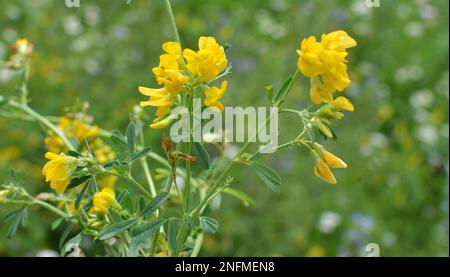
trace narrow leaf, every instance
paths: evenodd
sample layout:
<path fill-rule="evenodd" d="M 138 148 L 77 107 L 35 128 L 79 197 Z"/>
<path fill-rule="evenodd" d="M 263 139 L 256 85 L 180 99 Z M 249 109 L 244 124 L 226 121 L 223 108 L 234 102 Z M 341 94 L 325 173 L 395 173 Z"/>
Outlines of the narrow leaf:
<path fill-rule="evenodd" d="M 143 210 L 142 215 L 144 217 L 151 215 L 154 212 L 162 205 L 164 204 L 167 199 L 168 199 L 169 195 L 167 192 L 163 192 L 154 197 L 156 198 L 154 198 Z"/>
<path fill-rule="evenodd" d="M 100 231 L 98 235 L 98 239 L 103 240 L 105 240 L 113 237 L 127 230 L 133 226 L 137 223 L 137 219 L 131 219 L 123 221 L 111 225 L 104 229 Z"/>
<path fill-rule="evenodd" d="M 132 122 L 129 124 L 126 131 L 127 135 L 127 139 L 128 149 L 131 156 L 134 152 L 135 142 L 135 124 Z"/>
<path fill-rule="evenodd" d="M 177 251 L 177 241 L 176 237 L 177 235 L 176 224 L 174 220 L 170 220 L 168 226 L 168 240 L 169 248 L 171 252 L 171 256 L 174 256 Z"/>
<path fill-rule="evenodd" d="M 210 165 L 210 157 L 208 153 L 204 147 L 198 142 L 194 142 L 193 145 L 194 146 L 193 149 L 198 162 L 203 168 L 208 169 L 209 169 Z"/>
<path fill-rule="evenodd" d="M 151 148 L 149 147 L 147 148 L 146 148 L 130 156 L 130 163 L 136 162 L 135 161 L 140 159 L 146 155 L 151 151 Z"/>
<path fill-rule="evenodd" d="M 280 192 L 281 181 L 281 177 L 272 169 L 262 164 L 254 162 L 250 165 L 255 169 L 257 175 L 263 182 L 268 187 L 275 192 Z"/>
<path fill-rule="evenodd" d="M 137 225 L 132 231 L 132 237 L 139 238 L 146 238 L 152 233 L 160 228 L 160 227 L 164 222 L 164 220 L 159 220 L 149 223 Z"/>
<path fill-rule="evenodd" d="M 273 97 L 273 103 L 274 103 L 278 106 L 282 103 L 283 103 L 292 84 L 294 80 L 294 74 L 291 74 L 284 82 L 280 89 L 277 92 Z"/>
<path fill-rule="evenodd" d="M 84 177 L 74 178 L 72 179 L 68 187 L 68 189 L 72 189 L 82 184 L 90 178 L 90 176 L 82 176 Z"/>

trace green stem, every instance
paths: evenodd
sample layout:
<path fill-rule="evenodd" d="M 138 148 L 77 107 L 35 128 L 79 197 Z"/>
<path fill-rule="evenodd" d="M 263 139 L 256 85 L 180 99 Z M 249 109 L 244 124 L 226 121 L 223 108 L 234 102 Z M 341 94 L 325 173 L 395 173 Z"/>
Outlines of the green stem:
<path fill-rule="evenodd" d="M 181 45 L 181 41 L 180 38 L 176 24 L 175 18 L 172 10 L 171 5 L 169 0 L 164 0 L 166 9 L 169 16 L 172 29 L 173 33 L 175 36 L 177 42 Z"/>
<path fill-rule="evenodd" d="M 193 250 L 192 249 L 191 257 L 197 257 L 201 249 L 201 248 L 203 241 L 204 234 L 202 233 L 200 233 L 197 237 L 195 243 Z"/>
<path fill-rule="evenodd" d="M 142 185 L 132 178 L 128 178 L 130 177 L 127 175 L 122 174 L 106 170 L 105 170 L 101 173 L 112 175 L 123 178 L 125 180 L 132 184 L 138 189 L 146 195 L 149 199 L 153 199 L 153 197 Z"/>
<path fill-rule="evenodd" d="M 189 110 L 189 122 L 190 126 L 189 131 L 189 139 L 186 145 L 186 154 L 190 156 L 191 154 L 192 134 L 193 122 L 193 103 L 194 91 L 192 87 L 191 87 L 189 96 L 188 100 Z M 190 196 L 191 188 L 191 162 L 190 160 L 186 160 L 186 168 L 185 189 L 185 210 L 188 211 L 189 207 Z"/>
<path fill-rule="evenodd" d="M 45 117 L 41 115 L 37 112 L 35 111 L 27 105 L 26 105 L 13 100 L 9 102 L 11 106 L 12 106 L 21 110 L 32 117 L 37 121 L 41 123 L 56 134 L 57 136 L 61 138 L 68 148 L 70 150 L 74 151 L 76 150 L 72 143 L 69 140 L 62 131 Z"/>
<path fill-rule="evenodd" d="M 152 176 L 149 168 L 147 162 L 146 156 L 144 156 L 140 161 L 142 167 L 144 172 L 145 177 L 149 186 L 150 191 L 153 197 L 157 196 L 156 195 L 156 191 Z M 144 138 L 143 133 L 141 128 L 140 135 L 141 146 L 142 145 L 144 145 Z"/>

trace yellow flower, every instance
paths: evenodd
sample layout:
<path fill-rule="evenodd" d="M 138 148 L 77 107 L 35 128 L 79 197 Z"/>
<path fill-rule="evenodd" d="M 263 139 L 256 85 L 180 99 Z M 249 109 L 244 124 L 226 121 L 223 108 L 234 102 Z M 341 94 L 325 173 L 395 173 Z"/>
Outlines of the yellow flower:
<path fill-rule="evenodd" d="M 345 110 L 353 112 L 354 111 L 354 107 L 352 103 L 345 97 L 343 96 L 339 96 L 341 97 L 338 97 L 330 103 L 331 107 L 337 110 Z"/>
<path fill-rule="evenodd" d="M 351 82 L 348 76 L 347 71 L 346 58 L 347 54 L 346 49 L 356 46 L 356 41 L 343 31 L 336 31 L 329 34 L 323 34 L 319 43 L 313 35 L 302 41 L 300 48 L 297 52 L 299 56 L 298 63 L 298 69 L 307 77 L 311 77 L 311 84 L 310 95 L 313 103 L 318 104 L 322 102 L 330 103 L 333 99 L 332 95 L 336 90 L 341 91 L 348 87 Z"/>
<path fill-rule="evenodd" d="M 67 156 L 63 153 L 57 154 L 49 152 L 48 151 L 45 155 L 46 158 L 50 160 L 45 165 L 43 169 L 42 173 L 46 178 L 46 182 L 50 181 L 50 185 L 52 189 L 61 194 L 65 191 L 67 187 L 70 183 L 72 174 L 75 172 L 78 163 L 77 159 L 73 157 Z"/>
<path fill-rule="evenodd" d="M 182 51 L 180 44 L 176 42 L 165 42 L 162 47 L 165 53 L 160 56 L 160 62 L 158 67 L 152 69 L 158 84 L 164 87 L 157 89 L 148 88 L 140 86 L 138 89 L 141 94 L 151 97 L 148 101 L 143 101 L 139 104 L 143 107 L 148 106 L 158 107 L 156 113 L 157 117 L 150 126 L 153 128 L 163 128 L 169 125 L 172 118 L 166 117 L 170 112 L 171 108 L 175 105 L 178 96 L 183 90 L 184 85 L 187 83 L 188 79 L 180 70 L 180 64 L 184 63 L 181 55 Z"/>
<path fill-rule="evenodd" d="M 13 47 L 16 52 L 21 55 L 27 55 L 31 54 L 33 50 L 33 46 L 27 39 L 23 38 L 19 39 L 18 38 L 13 46 Z"/>
<path fill-rule="evenodd" d="M 228 63 L 225 53 L 224 48 L 217 43 L 215 38 L 202 36 L 199 40 L 198 44 L 199 50 L 196 52 L 190 49 L 186 49 L 183 51 L 183 55 L 187 62 L 186 66 L 190 73 L 196 77 L 197 77 L 197 83 L 201 83 L 205 81 L 211 81 L 215 79 L 226 67 Z"/>
<path fill-rule="evenodd" d="M 166 90 L 170 93 L 174 95 L 181 93 L 183 87 L 186 82 L 189 79 L 177 70 L 173 69 L 167 69 L 160 67 L 156 67 L 152 69 L 154 74 L 155 74 L 157 83 L 160 85 L 163 85 Z"/>
<path fill-rule="evenodd" d="M 150 127 L 154 129 L 161 129 L 165 128 L 170 125 L 173 120 L 174 119 L 169 116 L 163 119 L 158 118 L 154 120 L 152 124 L 150 124 Z"/>
<path fill-rule="evenodd" d="M 109 188 L 104 188 L 99 192 L 95 193 L 93 199 L 93 211 L 97 213 L 104 214 L 106 214 L 108 210 L 111 206 L 117 206 L 118 204 L 116 203 L 114 190 L 113 190 Z"/>
<path fill-rule="evenodd" d="M 75 138 L 80 145 L 82 145 L 85 138 L 89 141 L 93 140 L 98 137 L 99 133 L 99 128 L 96 126 L 91 126 L 79 119 L 75 119 L 65 116 L 60 118 L 58 126 L 64 133 L 67 137 L 71 138 Z M 64 143 L 61 138 L 55 135 L 51 132 L 49 132 L 49 136 L 45 138 L 45 143 L 47 146 L 49 152 L 58 153 L 64 150 Z"/>
<path fill-rule="evenodd" d="M 93 141 L 91 148 L 93 151 L 94 156 L 95 160 L 96 160 L 101 163 L 105 163 L 109 161 L 114 160 L 116 157 L 115 153 L 109 145 L 105 144 L 103 140 L 100 138 L 98 138 Z"/>
<path fill-rule="evenodd" d="M 179 68 L 179 63 L 183 61 L 181 59 L 182 50 L 180 44 L 177 42 L 167 42 L 163 43 L 162 48 L 166 53 L 160 56 L 160 62 L 159 67 L 167 69 L 171 69 L 178 70 Z"/>
<path fill-rule="evenodd" d="M 204 89 L 204 92 L 206 97 L 204 101 L 205 105 L 223 112 L 224 106 L 219 100 L 225 92 L 227 88 L 227 82 L 226 80 L 221 83 L 221 87 L 219 88 L 215 86 L 208 88 Z"/>
<path fill-rule="evenodd" d="M 340 158 L 329 152 L 321 145 L 315 142 L 313 145 L 314 150 L 312 150 L 312 154 L 315 160 L 315 164 L 314 169 L 315 174 L 322 179 L 331 184 L 336 184 L 337 182 L 333 174 L 329 168 L 346 168 L 347 164 L 342 160 Z"/>
<path fill-rule="evenodd" d="M 315 175 L 327 182 L 333 185 L 337 183 L 337 182 L 334 176 L 329 167 L 326 163 L 320 156 L 313 152 L 313 155 L 315 159 L 315 164 L 314 169 Z"/>
<path fill-rule="evenodd" d="M 141 101 L 140 104 L 141 107 L 150 106 L 158 107 L 156 112 L 157 118 L 152 122 L 156 123 L 151 125 L 152 128 L 163 128 L 167 126 L 171 121 L 170 117 L 165 117 L 169 114 L 172 107 L 177 101 L 177 96 L 171 93 L 165 88 L 157 89 L 153 89 L 140 86 L 138 89 L 140 93 L 146 96 L 148 96 L 151 98 L 147 101 Z"/>

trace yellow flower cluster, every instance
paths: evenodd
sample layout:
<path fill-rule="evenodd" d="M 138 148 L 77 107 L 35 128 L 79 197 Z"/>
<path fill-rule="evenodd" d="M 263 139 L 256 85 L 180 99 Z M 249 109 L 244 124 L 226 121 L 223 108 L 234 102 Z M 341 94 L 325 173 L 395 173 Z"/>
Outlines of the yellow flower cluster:
<path fill-rule="evenodd" d="M 118 206 L 118 204 L 115 199 L 115 191 L 110 188 L 103 188 L 102 190 L 94 194 L 93 201 L 93 209 L 92 207 L 93 212 L 101 214 L 106 214 L 109 208 L 113 206 Z"/>
<path fill-rule="evenodd" d="M 90 126 L 83 121 L 79 119 L 75 119 L 67 116 L 62 116 L 59 120 L 58 126 L 64 133 L 68 138 L 73 138 L 81 145 L 85 138 L 89 141 L 98 136 L 99 131 L 98 127 L 94 126 Z M 48 147 L 48 151 L 55 153 L 58 153 L 64 150 L 64 143 L 61 138 L 55 135 L 51 132 L 49 132 L 49 136 L 45 137 L 45 143 Z"/>
<path fill-rule="evenodd" d="M 156 113 L 156 117 L 150 127 L 155 128 L 165 128 L 171 123 L 172 119 L 169 115 L 172 108 L 179 101 L 179 97 L 185 90 L 186 86 L 194 87 L 202 83 L 215 80 L 225 69 L 228 64 L 226 57 L 224 48 L 218 44 L 214 37 L 199 37 L 199 50 L 195 51 L 190 49 L 182 49 L 181 45 L 176 42 L 166 42 L 161 46 L 165 53 L 160 56 L 159 65 L 152 70 L 157 82 L 162 88 L 155 89 L 139 86 L 138 90 L 142 94 L 150 97 L 148 101 L 143 101 L 139 104 L 143 107 L 150 106 L 157 107 Z M 206 96 L 204 104 L 223 111 L 223 105 L 218 101 L 225 91 L 227 86 L 226 81 L 219 90 L 217 87 L 205 88 L 204 92 Z"/>
<path fill-rule="evenodd" d="M 115 152 L 106 144 L 103 141 L 99 136 L 99 128 L 96 126 L 90 126 L 85 120 L 70 116 L 64 116 L 59 119 L 58 128 L 62 130 L 67 137 L 76 140 L 79 145 L 84 145 L 84 139 L 86 138 L 92 150 L 93 150 L 94 158 L 101 163 L 103 163 L 115 159 Z M 50 131 L 48 136 L 44 139 L 49 152 L 58 153 L 65 151 L 65 145 L 61 138 L 55 135 Z"/>
<path fill-rule="evenodd" d="M 50 185 L 52 189 L 61 194 L 65 191 L 67 187 L 70 183 L 72 176 L 75 171 L 77 167 L 78 163 L 77 159 L 73 157 L 67 156 L 63 153 L 59 154 L 60 155 L 50 152 L 46 152 L 45 157 L 50 160 L 44 165 L 42 173 L 46 177 L 46 182 L 50 182 Z"/>
<path fill-rule="evenodd" d="M 313 35 L 303 40 L 300 48 L 297 52 L 299 56 L 298 63 L 298 68 L 305 76 L 311 78 L 311 83 L 310 96 L 314 104 L 319 104 L 323 102 L 329 103 L 333 101 L 333 93 L 337 91 L 342 91 L 349 86 L 351 82 L 348 76 L 347 71 L 346 48 L 356 47 L 356 41 L 343 31 L 336 31 L 331 33 L 322 35 L 320 43 Z"/>

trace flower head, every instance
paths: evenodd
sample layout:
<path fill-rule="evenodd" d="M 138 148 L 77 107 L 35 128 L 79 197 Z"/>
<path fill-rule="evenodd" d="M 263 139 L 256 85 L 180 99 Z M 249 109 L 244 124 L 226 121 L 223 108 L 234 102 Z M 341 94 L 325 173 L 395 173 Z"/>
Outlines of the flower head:
<path fill-rule="evenodd" d="M 206 81 L 211 81 L 215 79 L 226 67 L 228 63 L 225 53 L 224 48 L 218 44 L 215 38 L 211 37 L 207 37 L 201 36 L 198 43 L 199 50 L 195 51 L 190 49 L 186 49 L 183 51 L 183 55 L 187 62 L 186 66 L 190 73 L 198 78 L 197 81 L 199 83 Z"/>
<path fill-rule="evenodd" d="M 327 182 L 331 184 L 336 184 L 337 182 L 330 168 L 346 168 L 347 164 L 342 160 L 340 158 L 329 152 L 321 145 L 315 142 L 313 145 L 314 150 L 312 150 L 312 154 L 314 158 L 315 162 L 314 171 L 317 176 Z"/>
<path fill-rule="evenodd" d="M 74 138 L 81 146 L 83 143 L 85 138 L 89 141 L 93 141 L 98 137 L 99 133 L 99 128 L 96 126 L 91 126 L 81 119 L 64 116 L 59 119 L 58 126 L 64 133 L 68 138 Z M 58 153 L 64 150 L 65 145 L 62 139 L 51 132 L 49 134 L 45 139 L 45 143 L 47 146 L 49 152 Z"/>
<path fill-rule="evenodd" d="M 348 76 L 347 71 L 346 49 L 356 46 L 356 41 L 343 31 L 336 31 L 331 33 L 322 35 L 320 43 L 316 38 L 312 36 L 302 41 L 300 48 L 297 52 L 299 56 L 298 63 L 298 69 L 307 77 L 311 77 L 311 84 L 310 95 L 313 103 L 318 104 L 322 102 L 330 103 L 334 100 L 332 95 L 336 90 L 341 91 L 350 85 L 351 82 Z"/>
<path fill-rule="evenodd" d="M 50 160 L 44 165 L 42 173 L 46 178 L 46 182 L 50 182 L 50 187 L 59 193 L 63 193 L 67 187 L 70 183 L 72 176 L 76 169 L 78 164 L 78 160 L 73 157 L 67 156 L 63 153 L 57 154 L 50 152 L 46 152 L 45 157 Z"/>
<path fill-rule="evenodd" d="M 117 206 L 118 204 L 115 199 L 115 193 L 113 189 L 106 187 L 100 191 L 94 194 L 93 201 L 93 211 L 97 213 L 104 214 L 106 214 L 108 210 L 111 206 Z"/>
<path fill-rule="evenodd" d="M 221 83 L 221 87 L 219 88 L 215 86 L 214 86 L 204 89 L 204 92 L 206 97 L 204 101 L 205 105 L 223 112 L 224 108 L 224 106 L 219 100 L 223 95 L 227 88 L 227 82 L 226 80 Z"/>

